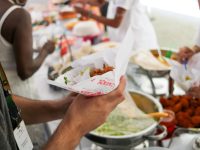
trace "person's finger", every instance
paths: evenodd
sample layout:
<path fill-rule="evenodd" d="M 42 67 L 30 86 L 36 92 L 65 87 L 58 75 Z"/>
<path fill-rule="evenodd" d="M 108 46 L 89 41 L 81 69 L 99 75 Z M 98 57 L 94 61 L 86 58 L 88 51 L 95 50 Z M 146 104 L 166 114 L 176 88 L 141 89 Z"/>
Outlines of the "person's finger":
<path fill-rule="evenodd" d="M 115 91 L 117 91 L 121 93 L 123 93 L 126 86 L 126 80 L 125 76 L 122 76 L 120 79 L 120 83 L 118 87 Z"/>
<path fill-rule="evenodd" d="M 67 96 L 70 96 L 75 97 L 79 95 L 79 93 L 72 92 Z"/>
<path fill-rule="evenodd" d="M 120 83 L 118 87 L 113 91 L 106 95 L 103 95 L 107 98 L 105 99 L 110 99 L 110 101 L 117 99 L 122 99 L 123 101 L 124 95 L 123 95 L 126 85 L 126 81 L 125 76 L 122 76 L 120 79 Z"/>

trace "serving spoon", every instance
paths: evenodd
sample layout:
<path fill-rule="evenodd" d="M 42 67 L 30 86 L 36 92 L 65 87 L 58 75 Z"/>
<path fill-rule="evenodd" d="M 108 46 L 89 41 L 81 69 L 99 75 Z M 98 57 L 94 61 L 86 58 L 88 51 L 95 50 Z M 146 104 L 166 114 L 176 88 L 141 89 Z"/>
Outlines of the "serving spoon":
<path fill-rule="evenodd" d="M 159 118 L 164 118 L 169 117 L 169 114 L 165 112 L 156 112 L 152 113 L 146 114 L 146 117 Z"/>
<path fill-rule="evenodd" d="M 170 65 L 168 63 L 162 55 L 161 49 L 159 48 L 157 49 L 158 55 L 158 60 L 162 63 L 168 65 Z"/>
<path fill-rule="evenodd" d="M 135 119 L 137 119 L 142 118 L 140 119 L 147 118 L 155 118 L 156 119 L 165 118 L 169 117 L 169 114 L 164 112 L 153 112 L 155 113 L 150 113 L 136 116 L 130 118 Z"/>

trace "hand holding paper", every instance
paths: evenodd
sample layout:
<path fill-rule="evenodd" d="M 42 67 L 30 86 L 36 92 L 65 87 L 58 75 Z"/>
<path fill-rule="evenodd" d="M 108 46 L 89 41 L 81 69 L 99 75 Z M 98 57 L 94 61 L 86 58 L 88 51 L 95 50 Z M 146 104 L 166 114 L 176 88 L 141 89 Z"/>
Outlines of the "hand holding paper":
<path fill-rule="evenodd" d="M 131 27 L 129 27 L 129 29 L 123 41 L 119 47 L 115 50 L 109 50 L 96 53 L 82 58 L 72 63 L 72 69 L 64 74 L 60 76 L 54 81 L 49 81 L 50 84 L 66 89 L 70 91 L 76 92 L 84 95 L 91 96 L 103 95 L 108 93 L 114 90 L 119 84 L 120 77 L 125 74 L 129 59 L 132 49 L 134 43 L 130 39 L 133 39 L 133 31 Z M 90 75 L 93 72 L 95 72 L 95 76 Z"/>

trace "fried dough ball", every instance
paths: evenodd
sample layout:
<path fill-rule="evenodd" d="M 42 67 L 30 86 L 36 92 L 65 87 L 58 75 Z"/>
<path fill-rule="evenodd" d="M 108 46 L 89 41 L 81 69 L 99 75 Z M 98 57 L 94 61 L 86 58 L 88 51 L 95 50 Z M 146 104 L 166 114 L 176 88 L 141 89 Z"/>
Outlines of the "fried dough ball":
<path fill-rule="evenodd" d="M 182 98 L 180 102 L 181 102 L 183 108 L 186 109 L 189 107 L 189 100 L 185 98 Z"/>
<path fill-rule="evenodd" d="M 187 127 L 192 127 L 192 125 L 189 114 L 186 112 L 178 112 L 176 115 L 177 123 L 178 125 L 184 127 L 189 128 Z"/>
<path fill-rule="evenodd" d="M 172 109 L 176 114 L 178 112 L 181 111 L 182 107 L 182 103 L 177 103 Z"/>
<path fill-rule="evenodd" d="M 200 116 L 200 106 L 196 108 L 195 111 L 195 115 Z"/>
<path fill-rule="evenodd" d="M 191 119 L 192 123 L 194 126 L 195 127 L 199 127 L 200 125 L 200 116 L 193 116 Z"/>
<path fill-rule="evenodd" d="M 169 98 L 162 98 L 161 104 L 162 102 L 164 109 L 168 109 L 174 111 L 176 118 L 175 116 L 176 122 L 176 124 L 179 126 L 187 128 L 198 127 L 200 127 L 200 99 L 198 98 L 194 98 L 190 96 L 186 95 L 182 96 L 173 96 Z"/>
<path fill-rule="evenodd" d="M 196 99 L 192 99 L 190 101 L 190 105 L 194 108 L 198 108 L 196 107 L 200 106 L 200 104 L 198 100 Z"/>
<path fill-rule="evenodd" d="M 162 98 L 161 96 L 160 101 L 164 108 L 165 107 L 169 107 L 170 105 L 170 101 L 166 99 L 163 97 Z"/>
<path fill-rule="evenodd" d="M 173 96 L 170 98 L 171 102 L 172 100 L 174 104 L 178 102 L 179 102 L 180 98 L 180 96 Z"/>
<path fill-rule="evenodd" d="M 189 108 L 185 111 L 191 116 L 194 114 L 194 109 L 193 108 Z"/>

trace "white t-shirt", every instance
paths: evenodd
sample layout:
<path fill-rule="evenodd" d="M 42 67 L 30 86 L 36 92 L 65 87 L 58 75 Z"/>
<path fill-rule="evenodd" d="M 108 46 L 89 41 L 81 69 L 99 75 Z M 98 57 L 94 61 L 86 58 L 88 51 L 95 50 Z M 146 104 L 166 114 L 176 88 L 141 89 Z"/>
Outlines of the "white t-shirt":
<path fill-rule="evenodd" d="M 109 4 L 107 18 L 112 19 L 115 17 L 117 8 L 119 7 L 125 9 L 126 11 L 125 15 L 120 26 L 117 28 L 108 27 L 108 35 L 109 37 L 112 41 L 121 42 L 126 34 L 129 26 L 131 25 L 134 31 L 134 45 L 133 50 L 146 50 L 154 48 L 158 48 L 158 45 L 156 35 L 153 27 L 147 15 L 146 14 L 145 8 L 141 4 L 139 0 L 109 0 Z"/>

